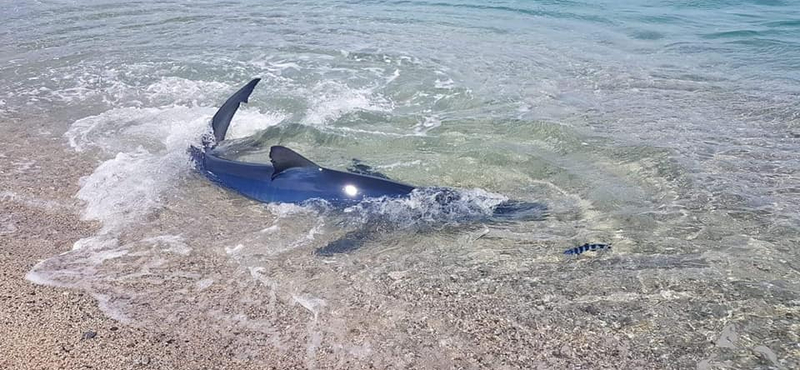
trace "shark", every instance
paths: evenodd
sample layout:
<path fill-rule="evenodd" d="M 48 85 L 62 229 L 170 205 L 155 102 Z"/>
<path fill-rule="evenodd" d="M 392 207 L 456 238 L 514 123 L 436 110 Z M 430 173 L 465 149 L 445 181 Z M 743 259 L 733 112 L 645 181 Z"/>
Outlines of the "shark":
<path fill-rule="evenodd" d="M 280 145 L 271 146 L 269 153 L 270 163 L 248 162 L 225 158 L 225 152 L 219 149 L 219 144 L 225 141 L 227 132 L 233 118 L 242 103 L 246 103 L 261 78 L 255 78 L 242 87 L 227 99 L 211 119 L 211 131 L 203 137 L 202 147 L 191 146 L 190 150 L 196 169 L 208 179 L 220 186 L 234 191 L 248 198 L 265 203 L 285 203 L 302 204 L 319 199 L 338 210 L 365 204 L 374 204 L 376 200 L 402 199 L 421 194 L 428 196 L 437 207 L 441 207 L 449 220 L 453 219 L 452 215 L 465 207 L 454 207 L 463 197 L 458 190 L 445 187 L 419 187 L 391 179 L 359 161 L 348 170 L 340 170 L 323 167 L 291 149 Z M 470 213 L 464 217 L 485 220 L 510 220 L 541 219 L 546 216 L 547 207 L 543 204 L 508 200 L 495 205 L 490 213 Z M 317 250 L 318 254 L 328 254 L 346 252 L 357 248 L 375 232 L 384 220 L 376 220 Z"/>

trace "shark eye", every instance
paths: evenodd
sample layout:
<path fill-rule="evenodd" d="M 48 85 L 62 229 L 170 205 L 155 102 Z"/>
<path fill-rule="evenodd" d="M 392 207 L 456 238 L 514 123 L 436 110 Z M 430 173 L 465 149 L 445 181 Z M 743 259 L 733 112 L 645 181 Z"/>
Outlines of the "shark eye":
<path fill-rule="evenodd" d="M 346 185 L 343 189 L 345 193 L 346 194 L 351 197 L 353 197 L 357 195 L 358 193 L 358 188 L 353 185 Z"/>

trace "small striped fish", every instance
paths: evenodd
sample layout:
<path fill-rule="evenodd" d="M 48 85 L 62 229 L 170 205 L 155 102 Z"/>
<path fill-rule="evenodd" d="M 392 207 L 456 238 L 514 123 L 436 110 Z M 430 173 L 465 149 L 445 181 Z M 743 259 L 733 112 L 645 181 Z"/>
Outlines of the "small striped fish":
<path fill-rule="evenodd" d="M 579 255 L 585 252 L 590 251 L 596 251 L 608 249 L 611 249 L 611 244 L 588 243 L 583 245 L 569 249 L 563 252 L 566 255 Z"/>

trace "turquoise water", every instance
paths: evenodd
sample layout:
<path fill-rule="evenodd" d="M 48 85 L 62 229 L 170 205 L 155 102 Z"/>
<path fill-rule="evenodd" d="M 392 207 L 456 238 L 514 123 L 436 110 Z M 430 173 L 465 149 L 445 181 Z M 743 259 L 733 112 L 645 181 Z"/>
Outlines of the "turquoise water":
<path fill-rule="evenodd" d="M 273 344 L 243 344 L 239 357 L 258 359 L 262 351 L 301 349 L 298 356 L 310 367 L 346 359 L 370 365 L 468 366 L 470 358 L 510 358 L 508 366 L 602 366 L 603 361 L 637 368 L 798 367 L 800 199 L 800 4 L 790 1 L 457 1 L 95 2 L 53 2 L 5 3 L 0 28 L 0 117 L 4 125 L 35 120 L 48 123 L 36 133 L 52 136 L 98 167 L 80 182 L 81 217 L 100 222 L 100 231 L 78 242 L 74 251 L 41 263 L 28 277 L 33 281 L 85 289 L 100 297 L 108 314 L 135 325 L 196 322 L 244 328 L 252 337 L 269 336 Z M 270 144 L 286 144 L 325 166 L 344 168 L 355 157 L 399 180 L 548 204 L 552 215 L 546 220 L 497 225 L 453 224 L 434 232 L 387 230 L 359 251 L 325 260 L 310 253 L 343 233 L 336 217 L 301 207 L 259 205 L 213 187 L 191 172 L 184 149 L 198 140 L 215 109 L 233 90 L 257 75 L 264 80 L 234 122 L 231 134 L 238 139 L 257 134 L 259 145 L 242 155 L 247 160 L 266 160 Z M 614 242 L 612 254 L 562 262 L 561 251 L 586 242 Z M 512 325 L 522 340 L 516 344 L 483 338 L 482 329 Z M 565 344 L 604 343 L 592 350 L 559 351 Z M 417 334 L 400 322 L 415 322 L 431 330 Z M 224 311 L 213 302 L 244 296 Z M 172 297 L 176 289 L 198 305 Z M 195 260 L 218 260 L 211 269 Z M 252 306 L 270 306 L 257 317 Z"/>

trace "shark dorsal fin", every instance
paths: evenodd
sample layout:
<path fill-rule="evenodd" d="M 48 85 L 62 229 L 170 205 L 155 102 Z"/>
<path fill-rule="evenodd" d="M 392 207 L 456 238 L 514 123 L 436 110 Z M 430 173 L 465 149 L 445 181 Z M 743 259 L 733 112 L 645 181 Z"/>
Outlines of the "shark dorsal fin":
<path fill-rule="evenodd" d="M 282 172 L 290 168 L 303 167 L 322 169 L 321 167 L 301 155 L 290 149 L 282 146 L 272 146 L 270 149 L 270 159 L 273 165 L 274 169 L 272 176 L 273 179 Z"/>

